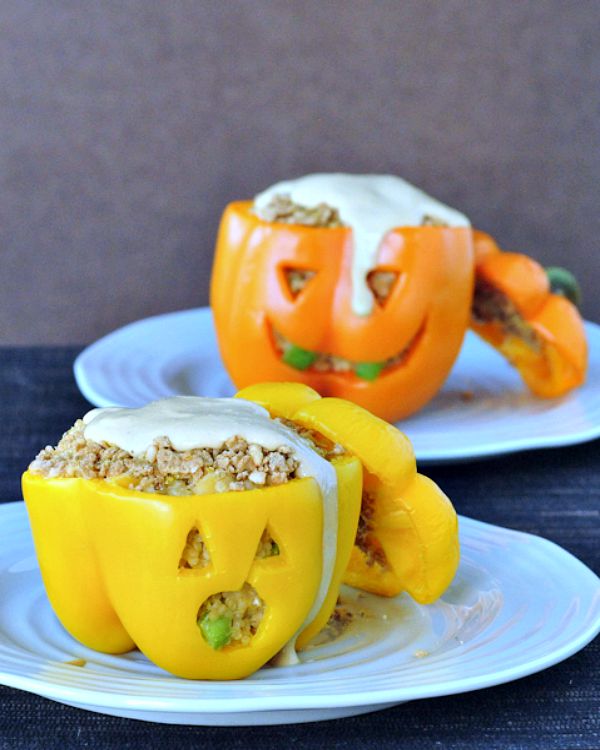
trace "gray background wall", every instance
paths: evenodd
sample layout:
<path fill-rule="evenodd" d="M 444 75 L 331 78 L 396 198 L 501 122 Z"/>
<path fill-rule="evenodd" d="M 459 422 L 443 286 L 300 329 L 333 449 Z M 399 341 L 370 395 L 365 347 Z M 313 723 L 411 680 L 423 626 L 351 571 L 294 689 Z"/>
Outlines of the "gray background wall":
<path fill-rule="evenodd" d="M 566 264 L 579 274 L 584 287 L 586 317 L 600 319 L 599 209 L 600 109 L 599 3 L 586 0 L 485 1 L 239 0 L 1 0 L 0 17 L 0 343 L 83 343 L 138 317 L 206 303 L 214 238 L 221 210 L 228 200 L 249 197 L 277 179 L 317 170 L 397 172 L 470 215 L 475 225 L 494 234 L 504 247 L 530 253 L 546 264 Z"/>

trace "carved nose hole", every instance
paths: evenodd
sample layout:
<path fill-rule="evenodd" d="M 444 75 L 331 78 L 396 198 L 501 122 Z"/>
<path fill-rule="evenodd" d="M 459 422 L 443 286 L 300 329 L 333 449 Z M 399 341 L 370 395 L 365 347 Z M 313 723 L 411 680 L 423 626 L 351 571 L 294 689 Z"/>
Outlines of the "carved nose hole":
<path fill-rule="evenodd" d="M 367 276 L 367 283 L 372 293 L 376 303 L 381 307 L 384 307 L 392 293 L 399 280 L 400 276 L 399 272 L 383 269 L 373 269 Z"/>
<path fill-rule="evenodd" d="M 282 272 L 286 290 L 294 301 L 316 275 L 316 271 L 304 268 L 283 267 Z"/>
<path fill-rule="evenodd" d="M 265 613 L 265 603 L 254 588 L 246 582 L 240 590 L 219 592 L 206 599 L 199 609 L 197 616 L 197 624 L 204 639 L 212 649 L 219 650 L 226 648 L 241 647 L 248 646 L 257 632 Z"/>
<path fill-rule="evenodd" d="M 198 570 L 207 567 L 211 561 L 209 550 L 203 539 L 199 529 L 195 526 L 188 532 L 179 562 L 179 571 L 194 570 Z"/>

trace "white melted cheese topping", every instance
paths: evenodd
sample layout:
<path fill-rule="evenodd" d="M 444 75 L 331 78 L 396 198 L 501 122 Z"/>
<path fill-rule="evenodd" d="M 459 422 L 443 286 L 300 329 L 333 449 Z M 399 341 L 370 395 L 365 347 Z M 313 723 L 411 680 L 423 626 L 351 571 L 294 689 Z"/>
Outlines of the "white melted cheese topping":
<path fill-rule="evenodd" d="M 367 275 L 377 264 L 378 251 L 383 237 L 392 229 L 405 226 L 420 226 L 425 216 L 431 216 L 453 227 L 467 227 L 471 224 L 466 216 L 438 201 L 399 177 L 388 175 L 354 175 L 339 173 L 320 173 L 280 182 L 256 196 L 254 204 L 259 211 L 267 205 L 275 195 L 289 195 L 292 201 L 303 206 L 312 207 L 323 202 L 338 210 L 342 221 L 352 229 L 354 242 L 352 266 L 352 308 L 355 314 L 363 316 L 370 314 L 373 308 L 374 300 L 366 281 Z"/>
<path fill-rule="evenodd" d="M 322 550 L 323 562 L 320 586 L 316 598 L 301 630 L 313 620 L 321 608 L 330 584 L 337 551 L 338 506 L 337 475 L 332 465 L 317 453 L 295 432 L 271 418 L 267 410 L 257 404 L 240 399 L 188 397 L 180 396 L 153 402 L 141 408 L 105 408 L 92 410 L 84 416 L 86 439 L 119 447 L 135 456 L 143 456 L 156 438 L 166 436 L 177 451 L 184 451 L 199 448 L 220 448 L 230 437 L 237 436 L 270 450 L 283 446 L 290 447 L 299 463 L 297 475 L 301 477 L 313 477 L 320 487 L 323 504 L 323 529 Z M 286 650 L 293 650 L 297 633 Z"/>

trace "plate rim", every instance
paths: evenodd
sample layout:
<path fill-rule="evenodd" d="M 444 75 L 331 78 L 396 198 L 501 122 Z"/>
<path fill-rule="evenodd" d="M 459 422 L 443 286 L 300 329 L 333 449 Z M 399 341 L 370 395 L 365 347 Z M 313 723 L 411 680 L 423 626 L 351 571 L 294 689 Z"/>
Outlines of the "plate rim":
<path fill-rule="evenodd" d="M 315 693 L 300 695 L 237 697 L 228 698 L 186 697 L 162 698 L 138 696 L 126 696 L 90 688 L 71 687 L 67 684 L 50 682 L 40 684 L 40 678 L 6 673 L 0 654 L 0 684 L 34 693 L 54 700 L 100 711 L 126 709 L 142 712 L 151 720 L 153 712 L 163 712 L 173 716 L 188 714 L 202 715 L 210 713 L 231 714 L 345 708 L 363 706 L 381 706 L 413 700 L 453 695 L 503 684 L 539 672 L 568 658 L 591 642 L 600 633 L 600 607 L 594 617 L 562 646 L 552 649 L 546 654 L 500 670 L 412 687 L 403 685 L 398 687 L 365 691 L 348 690 L 335 693 Z M 492 524 L 460 515 L 460 524 L 467 534 L 489 534 L 515 540 L 526 549 L 531 546 L 544 547 L 552 554 L 565 557 L 597 592 L 590 600 L 588 608 L 600 601 L 600 577 L 573 554 L 552 541 L 537 535 Z M 0 505 L 0 517 L 14 515 L 14 519 L 29 529 L 25 505 L 21 500 Z M 68 670 L 69 666 L 58 663 L 56 667 Z M 166 675 L 164 679 L 174 679 Z"/>
<path fill-rule="evenodd" d="M 596 425 L 570 433 L 550 436 L 538 435 L 534 438 L 516 436 L 510 439 L 504 439 L 494 443 L 487 443 L 475 450 L 473 446 L 468 447 L 454 446 L 446 447 L 442 450 L 417 448 L 416 453 L 418 462 L 430 465 L 452 464 L 467 461 L 493 458 L 531 450 L 544 450 L 581 444 L 600 438 L 600 419 Z M 113 338 L 148 323 L 155 322 L 162 319 L 200 315 L 212 316 L 212 309 L 206 306 L 167 312 L 150 316 L 133 321 L 106 334 L 85 347 L 76 357 L 73 364 L 73 372 L 78 387 L 83 396 L 93 405 L 102 407 L 115 405 L 114 401 L 107 399 L 97 391 L 87 376 L 87 361 L 97 351 L 107 346 Z M 590 321 L 584 321 L 587 330 L 600 340 L 600 325 Z M 404 429 L 406 422 L 395 423 L 400 429 Z"/>

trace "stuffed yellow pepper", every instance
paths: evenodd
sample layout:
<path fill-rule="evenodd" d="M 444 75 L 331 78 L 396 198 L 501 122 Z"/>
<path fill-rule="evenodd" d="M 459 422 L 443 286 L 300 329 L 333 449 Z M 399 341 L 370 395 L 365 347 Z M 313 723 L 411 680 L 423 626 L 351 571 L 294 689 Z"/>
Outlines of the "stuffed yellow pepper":
<path fill-rule="evenodd" d="M 156 402 L 140 409 L 102 409 L 92 411 L 67 432 L 56 448 L 44 448 L 23 477 L 23 489 L 44 582 L 51 604 L 65 628 L 86 646 L 107 653 L 122 653 L 137 647 L 159 666 L 179 676 L 197 679 L 234 679 L 247 676 L 275 657 L 278 664 L 294 663 L 297 652 L 325 625 L 335 606 L 341 580 L 351 562 L 364 512 L 362 449 L 346 448 L 344 442 L 356 426 L 346 408 L 358 409 L 366 427 L 380 422 L 363 410 L 338 399 L 321 399 L 314 391 L 299 384 L 273 384 L 257 396 L 268 396 L 272 414 L 260 405 L 261 398 L 215 399 L 180 397 Z M 447 554 L 444 571 L 432 570 L 422 554 L 401 571 L 401 588 L 417 590 L 414 580 L 435 579 L 436 597 L 449 582 L 457 565 L 456 520 L 452 510 L 451 525 L 445 524 Z M 380 444 L 411 479 L 414 460 L 402 434 L 387 425 L 395 434 Z M 385 582 L 385 566 L 367 564 L 370 577 Z M 445 520 L 451 506 L 445 498 L 438 511 Z M 416 551 L 408 546 L 403 553 L 409 557 Z"/>

